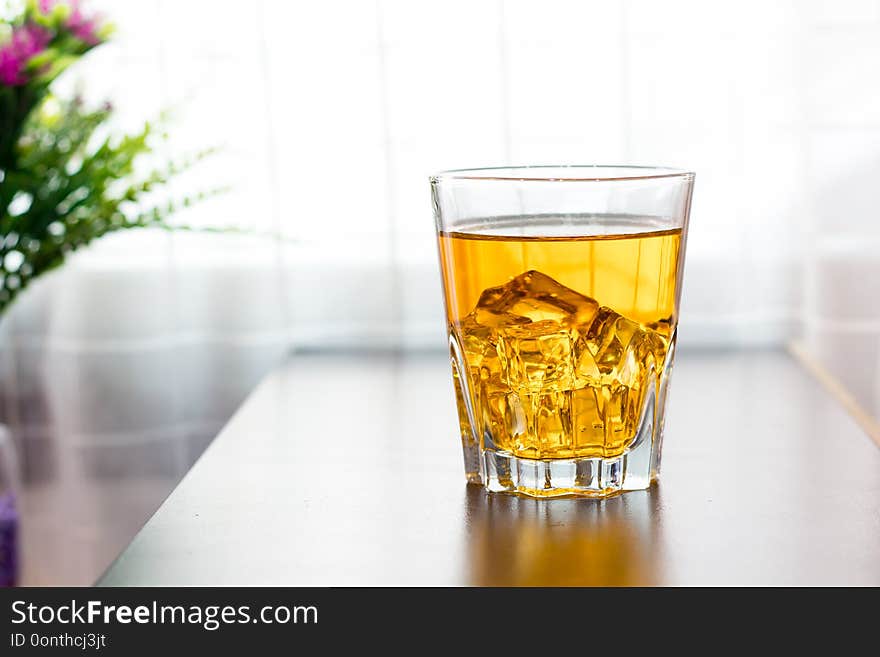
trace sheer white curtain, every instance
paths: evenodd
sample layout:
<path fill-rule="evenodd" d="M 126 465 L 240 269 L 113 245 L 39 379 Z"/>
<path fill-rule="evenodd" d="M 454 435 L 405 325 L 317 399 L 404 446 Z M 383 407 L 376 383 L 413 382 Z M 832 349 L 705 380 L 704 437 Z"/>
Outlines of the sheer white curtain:
<path fill-rule="evenodd" d="M 176 112 L 170 156 L 216 144 L 223 152 L 179 181 L 179 190 L 231 183 L 232 192 L 181 215 L 180 221 L 204 226 L 232 225 L 284 238 L 142 233 L 116 236 L 88 250 L 29 292 L 0 326 L 5 418 L 23 443 L 30 481 L 66 482 L 30 495 L 28 504 L 72 517 L 87 560 L 70 567 L 98 571 L 175 482 L 257 381 L 288 349 L 381 346 L 443 349 L 443 326 L 427 175 L 441 168 L 519 163 L 642 163 L 688 167 L 697 172 L 680 333 L 682 346 L 778 345 L 796 337 L 844 382 L 868 411 L 880 416 L 880 301 L 877 209 L 880 205 L 880 90 L 875 80 L 880 57 L 880 11 L 876 2 L 742 2 L 731 8 L 698 1 L 553 1 L 343 2 L 104 0 L 98 4 L 119 24 L 119 33 L 60 83 L 68 91 L 81 79 L 88 98 L 114 101 L 121 126 L 132 127 L 170 105 Z M 126 493 L 107 494 L 123 479 Z M 59 526 L 48 521 L 42 537 Z"/>

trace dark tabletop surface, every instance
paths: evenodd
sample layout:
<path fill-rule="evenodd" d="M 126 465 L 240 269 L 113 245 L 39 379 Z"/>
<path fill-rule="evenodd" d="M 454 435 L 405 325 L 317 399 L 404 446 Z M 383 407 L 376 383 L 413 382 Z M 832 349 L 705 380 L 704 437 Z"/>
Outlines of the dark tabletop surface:
<path fill-rule="evenodd" d="M 611 499 L 537 500 L 488 495 L 479 487 L 465 486 L 448 361 L 441 355 L 297 354 L 264 381 L 101 580 L 102 585 L 332 585 L 849 584 L 880 585 L 880 450 L 834 398 L 793 357 L 782 351 L 682 352 L 678 356 L 673 378 L 660 484 L 649 491 L 627 493 Z"/>

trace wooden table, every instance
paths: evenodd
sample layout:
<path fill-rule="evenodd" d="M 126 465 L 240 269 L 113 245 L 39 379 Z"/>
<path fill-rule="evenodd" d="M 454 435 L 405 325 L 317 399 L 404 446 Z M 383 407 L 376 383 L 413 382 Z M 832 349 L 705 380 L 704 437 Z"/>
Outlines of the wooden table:
<path fill-rule="evenodd" d="M 687 352 L 680 351 L 673 378 L 661 483 L 650 491 L 629 493 L 607 500 L 535 500 L 490 495 L 464 483 L 448 362 L 442 355 L 348 354 L 297 354 L 262 383 L 99 583 L 105 585 L 399 585 L 666 584 L 670 585 L 831 584 L 880 585 L 880 450 L 845 410 L 799 362 L 784 351 Z"/>

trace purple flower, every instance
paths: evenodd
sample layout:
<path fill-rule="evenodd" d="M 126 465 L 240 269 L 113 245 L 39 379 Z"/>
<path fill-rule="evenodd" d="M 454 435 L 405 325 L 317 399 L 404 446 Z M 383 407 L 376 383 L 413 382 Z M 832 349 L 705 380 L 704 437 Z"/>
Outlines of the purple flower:
<path fill-rule="evenodd" d="M 27 24 L 14 29 L 10 40 L 0 48 L 0 83 L 10 86 L 19 86 L 25 84 L 27 80 L 25 69 L 29 59 L 45 49 L 50 39 L 49 33 L 41 27 L 33 24 Z"/>
<path fill-rule="evenodd" d="M 89 45 L 93 46 L 98 45 L 101 41 L 97 33 L 100 26 L 100 18 L 97 16 L 86 17 L 82 12 L 79 0 L 72 0 L 71 5 L 71 13 L 67 19 L 65 25 L 70 32 L 80 40 Z M 41 0 L 44 2 L 50 2 L 53 0 Z"/>
<path fill-rule="evenodd" d="M 91 46 L 98 45 L 101 41 L 98 32 L 101 20 L 99 16 L 87 16 L 82 12 L 80 0 L 69 0 L 70 13 L 64 24 L 65 28 L 79 40 Z M 39 0 L 39 9 L 42 14 L 49 14 L 59 4 L 59 0 Z"/>
<path fill-rule="evenodd" d="M 92 46 L 97 45 L 102 41 L 97 34 L 99 26 L 99 20 L 97 17 L 85 18 L 78 9 L 72 13 L 67 22 L 66 26 L 73 35 L 85 43 Z"/>

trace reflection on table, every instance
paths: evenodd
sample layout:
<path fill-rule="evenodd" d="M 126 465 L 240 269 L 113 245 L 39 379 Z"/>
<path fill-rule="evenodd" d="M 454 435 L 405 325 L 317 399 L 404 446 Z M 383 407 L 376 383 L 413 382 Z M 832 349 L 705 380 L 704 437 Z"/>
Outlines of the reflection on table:
<path fill-rule="evenodd" d="M 470 566 L 468 584 L 480 586 L 601 586 L 650 585 L 663 583 L 662 562 L 662 536 L 654 509 L 660 508 L 660 486 L 607 499 L 572 499 L 536 500 L 505 495 L 488 495 L 477 486 L 468 486 L 466 496 L 467 553 L 464 560 Z"/>

